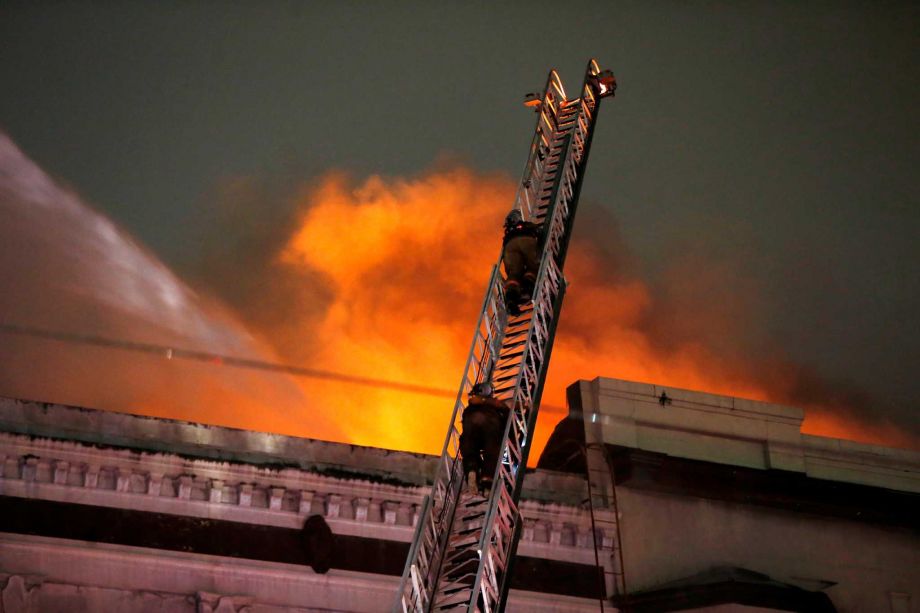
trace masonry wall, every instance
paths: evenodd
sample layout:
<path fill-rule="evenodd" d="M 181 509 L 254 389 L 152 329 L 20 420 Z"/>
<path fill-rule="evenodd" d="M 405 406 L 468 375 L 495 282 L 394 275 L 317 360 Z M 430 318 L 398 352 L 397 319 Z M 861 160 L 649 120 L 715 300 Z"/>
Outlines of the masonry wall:
<path fill-rule="evenodd" d="M 0 613 L 110 611 L 296 613 L 307 611 L 388 612 L 393 603 L 434 457 L 38 403 L 0 398 L 0 534 Z M 577 503 L 583 498 L 584 480 L 571 475 L 542 472 L 529 475 L 521 509 L 525 518 L 508 611 L 544 613 L 596 610 L 596 577 L 590 517 Z M 305 545 L 301 530 L 307 517 L 319 515 L 334 535 L 328 573 L 317 572 L 315 552 Z"/>
<path fill-rule="evenodd" d="M 618 489 L 618 501 L 622 515 L 623 547 L 630 588 L 639 591 L 677 580 L 716 566 L 736 566 L 763 573 L 778 581 L 811 590 L 824 590 L 840 612 L 886 612 L 891 610 L 891 594 L 906 594 L 917 600 L 920 595 L 920 536 L 911 530 L 886 527 L 693 497 L 638 491 L 625 485 Z"/>
<path fill-rule="evenodd" d="M 920 453 L 805 435 L 801 435 L 802 409 L 611 379 L 598 379 L 577 383 L 570 392 L 572 418 L 582 419 L 587 442 L 603 442 L 613 459 L 625 571 L 630 592 L 651 591 L 717 567 L 737 567 L 768 575 L 772 581 L 827 594 L 839 612 L 919 612 L 920 603 Z"/>

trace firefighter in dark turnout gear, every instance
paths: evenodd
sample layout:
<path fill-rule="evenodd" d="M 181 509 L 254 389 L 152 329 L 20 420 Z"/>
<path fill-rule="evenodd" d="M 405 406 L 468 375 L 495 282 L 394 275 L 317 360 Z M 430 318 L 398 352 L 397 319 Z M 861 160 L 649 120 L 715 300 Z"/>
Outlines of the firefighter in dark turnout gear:
<path fill-rule="evenodd" d="M 508 312 L 513 315 L 519 315 L 521 300 L 532 295 L 539 267 L 539 243 L 542 236 L 542 226 L 524 220 L 520 210 L 514 208 L 507 215 L 504 224 L 504 231 L 502 260 L 506 277 L 504 288 Z"/>
<path fill-rule="evenodd" d="M 460 437 L 460 450 L 469 493 L 477 495 L 481 492 L 487 497 L 491 488 L 509 410 L 503 402 L 494 398 L 491 383 L 478 383 L 471 389 L 467 405 L 462 414 L 462 433 Z"/>

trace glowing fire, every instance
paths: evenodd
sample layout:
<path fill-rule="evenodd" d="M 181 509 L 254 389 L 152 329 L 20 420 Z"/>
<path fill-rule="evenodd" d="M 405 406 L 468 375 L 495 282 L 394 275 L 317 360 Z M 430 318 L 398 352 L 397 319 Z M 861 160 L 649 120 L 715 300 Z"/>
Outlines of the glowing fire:
<path fill-rule="evenodd" d="M 457 166 L 409 180 L 372 177 L 358 184 L 338 172 L 327 175 L 303 197 L 301 222 L 280 251 L 275 265 L 319 271 L 331 288 L 331 301 L 320 318 L 310 318 L 297 328 L 299 347 L 289 357 L 335 371 L 456 390 L 489 270 L 499 254 L 501 220 L 513 199 L 514 185 L 502 176 L 482 176 Z M 566 267 L 572 285 L 564 308 L 530 461 L 533 465 L 557 421 L 564 416 L 564 390 L 574 380 L 607 376 L 763 400 L 785 401 L 790 393 L 785 380 L 757 370 L 761 364 L 740 365 L 735 359 L 724 359 L 699 342 L 685 341 L 662 348 L 641 325 L 652 305 L 651 290 L 640 280 L 612 280 L 600 249 L 576 236 Z M 325 382 L 304 382 L 308 398 L 337 424 L 351 443 L 439 454 L 452 402 L 448 399 Z M 806 421 L 809 431 L 868 440 L 862 429 L 843 418 L 828 419 L 832 412 L 817 410 Z"/>
<path fill-rule="evenodd" d="M 373 177 L 357 183 L 339 172 L 324 176 L 296 202 L 301 217 L 271 244 L 267 262 L 262 251 L 248 268 L 229 258 L 234 284 L 250 289 L 235 303 L 250 329 L 264 337 L 257 340 L 223 308 L 197 295 L 123 232 L 42 173 L 9 139 L 0 134 L 0 188 L 5 217 L 0 232 L 0 264 L 11 291 L 0 293 L 0 310 L 5 320 L 25 326 L 56 325 L 80 338 L 66 345 L 43 336 L 4 335 L 0 350 L 0 394 L 396 449 L 438 453 L 490 268 L 499 255 L 501 221 L 514 197 L 514 184 L 504 176 L 479 174 L 460 167 L 442 168 L 409 180 Z M 643 281 L 618 273 L 619 258 L 610 255 L 610 223 L 593 223 L 604 232 L 577 231 L 565 272 L 571 284 L 563 312 L 530 461 L 535 463 L 556 422 L 565 415 L 564 388 L 576 380 L 607 376 L 804 406 L 809 410 L 804 427 L 810 433 L 914 447 L 911 437 L 883 424 L 853 421 L 851 407 L 867 405 L 783 360 L 740 358 L 718 342 L 746 334 L 756 300 L 744 305 L 743 318 L 722 312 L 710 301 L 700 308 L 687 308 L 681 295 L 732 286 L 732 297 L 755 295 L 710 263 L 681 261 L 667 284 L 679 297 L 663 298 Z M 219 355 L 261 362 L 286 362 L 325 372 L 309 379 L 237 366 Z M 173 359 L 172 350 L 125 353 L 119 343 L 87 342 L 85 337 L 202 350 L 209 359 Z M 408 383 L 445 392 L 442 396 L 356 383 L 355 379 Z M 21 253 L 30 253 L 30 267 L 20 267 Z M 593 209 L 584 202 L 581 220 Z"/>
<path fill-rule="evenodd" d="M 328 369 L 397 381 L 409 381 L 449 390 L 457 386 L 486 277 L 500 247 L 500 236 L 489 230 L 500 225 L 503 205 L 513 198 L 512 186 L 499 177 L 480 177 L 459 169 L 428 175 L 414 181 L 386 181 L 375 176 L 354 188 L 343 175 L 329 175 L 306 197 L 307 210 L 300 226 L 279 256 L 281 266 L 306 266 L 326 276 L 335 296 L 321 319 L 302 331 L 306 345 L 296 359 L 307 359 Z M 344 388 L 336 383 L 307 382 L 312 403 L 331 407 L 353 443 L 439 453 L 451 405 L 450 400 L 369 388 Z"/>

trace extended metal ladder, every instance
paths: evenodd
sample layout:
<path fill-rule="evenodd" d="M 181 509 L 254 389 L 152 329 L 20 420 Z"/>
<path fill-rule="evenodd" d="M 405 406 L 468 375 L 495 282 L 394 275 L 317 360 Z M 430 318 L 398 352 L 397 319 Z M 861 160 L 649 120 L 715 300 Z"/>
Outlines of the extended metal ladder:
<path fill-rule="evenodd" d="M 615 82 L 610 71 L 602 72 L 595 60 L 589 62 L 579 97 L 568 98 L 557 73 L 551 70 L 538 109 L 537 126 L 515 203 L 526 219 L 544 224 L 544 245 L 533 296 L 516 317 L 506 312 L 499 260 L 492 272 L 432 489 L 422 505 L 394 610 L 419 613 L 445 610 L 489 613 L 503 610 L 509 586 L 510 567 L 522 526 L 517 506 L 553 341 L 566 286 L 562 271 L 601 97 L 614 94 Z M 490 498 L 466 495 L 459 445 L 464 400 L 473 384 L 489 380 L 495 385 L 495 396 L 511 407 Z"/>

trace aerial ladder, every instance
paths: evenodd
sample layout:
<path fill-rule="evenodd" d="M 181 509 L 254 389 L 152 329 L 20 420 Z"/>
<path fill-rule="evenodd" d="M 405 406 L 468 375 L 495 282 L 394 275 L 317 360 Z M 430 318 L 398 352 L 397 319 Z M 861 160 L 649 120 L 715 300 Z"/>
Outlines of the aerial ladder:
<path fill-rule="evenodd" d="M 596 60 L 590 60 L 578 97 L 568 98 L 556 70 L 551 70 L 541 97 L 533 96 L 524 104 L 537 108 L 537 125 L 514 206 L 522 212 L 523 218 L 543 226 L 543 249 L 533 294 L 516 316 L 507 312 L 499 258 L 492 272 L 431 491 L 420 507 L 415 531 L 393 612 L 429 613 L 435 611 L 493 612 L 503 610 L 509 589 L 511 568 L 523 524 L 518 504 L 553 342 L 567 283 L 562 272 L 601 98 L 613 95 L 617 84 L 611 71 L 601 71 Z M 474 385 L 482 382 L 492 382 L 495 396 L 510 408 L 493 484 L 488 498 L 467 494 L 459 449 L 464 399 Z"/>

